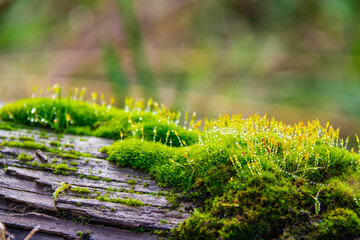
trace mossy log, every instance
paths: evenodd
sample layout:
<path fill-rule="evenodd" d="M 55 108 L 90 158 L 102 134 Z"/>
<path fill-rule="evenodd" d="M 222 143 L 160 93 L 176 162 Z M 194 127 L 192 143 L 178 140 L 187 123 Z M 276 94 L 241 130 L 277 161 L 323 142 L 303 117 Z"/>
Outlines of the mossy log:
<path fill-rule="evenodd" d="M 176 226 L 191 215 L 185 210 L 186 203 L 174 207 L 165 197 L 170 194 L 170 189 L 161 188 L 147 173 L 127 168 L 120 168 L 114 164 L 105 160 L 106 156 L 98 151 L 101 147 L 111 145 L 113 141 L 94 137 L 83 137 L 68 135 L 58 135 L 54 132 L 45 133 L 35 130 L 20 130 L 14 131 L 0 130 L 1 143 L 7 142 L 0 149 L 0 214 L 0 221 L 5 224 L 12 234 L 19 239 L 37 225 L 42 225 L 33 238 L 40 239 L 156 239 L 154 232 L 166 232 Z M 47 159 L 46 163 L 37 152 L 36 145 L 25 146 L 27 142 L 39 143 L 46 147 L 41 152 Z M 17 142 L 23 144 L 14 148 Z"/>

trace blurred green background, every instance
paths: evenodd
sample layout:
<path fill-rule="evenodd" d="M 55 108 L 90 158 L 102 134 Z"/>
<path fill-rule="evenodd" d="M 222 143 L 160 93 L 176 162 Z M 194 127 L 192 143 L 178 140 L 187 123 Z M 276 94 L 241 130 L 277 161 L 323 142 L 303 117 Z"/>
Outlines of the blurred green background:
<path fill-rule="evenodd" d="M 340 129 L 343 136 L 360 134 L 360 27 L 360 1 L 346 0 L 274 0 L 270 1 L 250 0 L 133 0 L 82 0 L 74 1 L 52 0 L 0 0 L 0 73 L 1 101 L 10 100 L 31 96 L 34 84 L 40 89 L 59 82 L 65 89 L 86 86 L 89 94 L 94 91 L 115 97 L 118 105 L 122 107 L 125 96 L 144 98 L 151 97 L 181 111 L 197 112 L 201 116 L 217 117 L 220 113 L 241 113 L 245 118 L 253 113 L 267 114 L 288 123 L 319 118 L 322 123 L 329 122 Z"/>

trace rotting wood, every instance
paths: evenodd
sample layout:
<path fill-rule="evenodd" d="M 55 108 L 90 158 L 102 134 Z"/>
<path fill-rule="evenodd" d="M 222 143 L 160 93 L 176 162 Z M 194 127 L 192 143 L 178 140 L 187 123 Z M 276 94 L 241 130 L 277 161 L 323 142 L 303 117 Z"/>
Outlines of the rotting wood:
<path fill-rule="evenodd" d="M 58 218 L 38 213 L 27 213 L 23 214 L 19 213 L 14 213 L 2 211 L 0 210 L 1 219 L 4 224 L 13 228 L 24 229 L 31 229 L 37 226 L 37 225 L 41 225 L 38 232 L 44 233 L 51 236 L 59 236 L 63 238 L 66 237 L 66 238 L 75 239 L 79 237 L 80 232 L 84 233 L 91 232 L 91 239 L 95 240 L 116 239 L 156 239 L 156 237 L 148 233 L 134 233 L 130 231 L 111 227 L 102 226 L 90 224 L 84 224 L 80 222 L 76 222 L 69 220 Z M 35 240 L 39 238 L 34 237 Z"/>
<path fill-rule="evenodd" d="M 36 150 L 35 151 L 36 155 L 43 161 L 47 163 L 48 161 L 48 159 L 46 155 L 42 153 L 42 151 L 38 149 Z"/>
<path fill-rule="evenodd" d="M 154 239 L 158 237 L 150 233 L 151 230 L 169 230 L 189 217 L 190 213 L 186 211 L 184 206 L 190 203 L 184 203 L 175 209 L 163 195 L 171 190 L 159 187 L 146 173 L 127 168 L 120 168 L 113 163 L 103 160 L 107 156 L 97 151 L 103 146 L 109 145 L 114 141 L 101 138 L 65 135 L 60 138 L 54 134 L 47 134 L 46 139 L 36 130 L 26 130 L 12 131 L 0 130 L 0 135 L 4 141 L 15 141 L 22 136 L 33 138 L 35 142 L 42 142 L 47 147 L 56 148 L 50 145 L 50 141 L 57 141 L 62 145 L 72 140 L 72 145 L 69 151 L 74 150 L 83 153 L 90 153 L 92 157 L 65 158 L 49 152 L 40 152 L 35 149 L 26 149 L 11 147 L 0 147 L 0 165 L 6 169 L 0 171 L 0 219 L 8 228 L 13 230 L 16 237 L 22 236 L 38 225 L 42 225 L 33 239 L 77 239 L 80 232 L 85 233 L 90 230 L 90 239 Z M 50 166 L 40 167 L 45 161 L 49 164 L 55 163 L 64 163 L 70 166 L 76 167 L 76 171 L 67 172 L 68 175 L 56 174 Z M 117 203 L 107 202 L 97 200 L 97 196 L 105 196 L 109 199 L 134 199 L 142 202 L 145 206 L 135 207 Z M 53 195 L 62 183 L 70 184 L 70 188 L 64 192 L 60 191 L 58 197 L 54 202 Z M 21 153 L 32 156 L 33 160 L 26 162 L 18 159 Z M 75 191 L 86 187 L 86 192 Z M 146 232 L 134 233 L 133 230 Z M 88 223 L 85 226 L 82 222 Z M 132 183 L 127 182 L 132 179 Z"/>

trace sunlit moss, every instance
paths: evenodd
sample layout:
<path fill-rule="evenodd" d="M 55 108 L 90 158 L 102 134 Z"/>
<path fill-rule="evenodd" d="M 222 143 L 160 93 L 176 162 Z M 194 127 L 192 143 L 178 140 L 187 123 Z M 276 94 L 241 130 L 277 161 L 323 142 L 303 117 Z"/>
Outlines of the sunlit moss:
<path fill-rule="evenodd" d="M 193 201 L 198 210 L 178 227 L 172 230 L 172 236 L 176 239 L 230 239 L 323 238 L 350 238 L 360 235 L 360 194 L 359 190 L 360 168 L 359 154 L 346 148 L 348 140 L 339 139 L 339 131 L 328 124 L 324 127 L 317 121 L 287 125 L 265 116 L 254 115 L 245 120 L 240 115 L 230 116 L 224 115 L 215 120 L 204 119 L 203 129 L 192 118 L 189 129 L 179 126 L 179 114 L 151 102 L 146 105 L 143 101 L 135 102 L 128 99 L 124 110 L 79 102 L 81 110 L 73 114 L 70 110 L 77 107 L 77 102 L 62 101 L 48 102 L 43 105 L 57 106 L 57 115 L 62 111 L 60 106 L 64 106 L 64 123 L 61 131 L 120 139 L 112 145 L 103 148 L 102 152 L 109 154 L 108 160 L 116 162 L 120 166 L 128 166 L 148 172 L 161 186 L 172 187 L 183 193 L 181 199 Z M 44 125 L 34 120 L 42 112 L 33 106 L 43 100 L 24 100 L 10 105 L 6 105 L 0 112 L 1 118 L 24 124 L 39 126 Z M 75 152 L 64 152 L 28 141 L 24 142 L 10 142 L 4 141 L 1 145 L 18 147 L 37 148 L 73 158 L 80 155 Z M 138 202 L 129 202 L 130 199 L 111 199 L 100 195 L 97 200 L 126 204 L 142 205 Z M 67 165 L 55 164 L 49 167 L 67 174 L 71 170 Z M 87 175 L 86 179 L 101 180 L 99 176 Z M 82 121 L 83 114 L 91 114 Z M 172 202 L 176 203 L 178 198 L 172 198 Z M 33 111 L 32 115 L 25 111 Z"/>
<path fill-rule="evenodd" d="M 159 141 L 166 144 L 172 144 L 172 146 L 181 146 L 184 142 L 189 145 L 196 143 L 198 139 L 197 134 L 178 125 L 180 114 L 169 110 L 163 106 L 151 101 L 146 105 L 142 100 L 134 101 L 127 100 L 127 104 L 125 109 L 120 109 L 106 105 L 98 105 L 95 103 L 88 103 L 81 101 L 75 101 L 71 99 L 65 99 L 34 98 L 19 100 L 13 103 L 6 104 L 0 111 L 0 117 L 2 120 L 30 126 L 34 126 L 42 128 L 50 128 L 67 133 L 82 135 L 90 135 L 115 139 L 137 138 L 136 139 Z M 56 146 L 54 141 L 51 146 Z"/>
<path fill-rule="evenodd" d="M 130 198 L 126 199 L 108 198 L 104 196 L 99 196 L 95 198 L 100 201 L 110 202 L 114 203 L 123 204 L 136 207 L 144 206 L 145 205 L 142 201 L 135 199 Z"/>
<path fill-rule="evenodd" d="M 316 238 L 328 234 L 336 234 L 336 231 L 324 232 L 317 223 L 322 218 L 328 218 L 326 214 L 340 207 L 354 211 L 355 216 L 360 213 L 356 210 L 360 203 L 357 199 L 356 187 L 351 185 L 348 176 L 358 180 L 359 154 L 345 150 L 346 141 L 339 139 L 339 132 L 330 126 L 323 127 L 316 121 L 298 124 L 290 126 L 265 117 L 255 115 L 246 120 L 238 116 L 222 116 L 217 120 L 205 121 L 204 131 L 198 133 L 200 137 L 199 144 L 174 148 L 150 141 L 132 140 L 119 141 L 101 150 L 109 154 L 108 160 L 113 161 L 122 166 L 128 166 L 147 171 L 162 185 L 176 188 L 183 192 L 183 197 L 190 199 L 198 206 L 199 211 L 171 232 L 175 239 L 193 239 L 196 235 L 199 239 L 276 238 L 289 234 L 293 237 L 311 236 Z M 349 232 L 349 237 L 358 234 L 358 221 L 354 220 L 350 225 L 342 224 L 343 232 Z M 351 225 L 356 230 L 346 229 Z M 339 236 L 347 236 L 339 232 Z"/>

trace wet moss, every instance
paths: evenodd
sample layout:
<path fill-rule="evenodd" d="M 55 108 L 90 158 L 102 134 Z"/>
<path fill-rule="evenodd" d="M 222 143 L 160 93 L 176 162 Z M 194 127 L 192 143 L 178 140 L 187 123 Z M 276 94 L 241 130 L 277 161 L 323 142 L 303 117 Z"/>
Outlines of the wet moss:
<path fill-rule="evenodd" d="M 348 209 L 341 208 L 337 208 L 331 211 L 330 211 L 324 215 L 322 222 L 319 223 L 318 233 L 319 239 L 354 239 L 359 236 L 360 230 L 360 219 L 358 214 L 352 210 Z"/>
<path fill-rule="evenodd" d="M 158 104 L 152 103 L 147 108 L 127 106 L 130 111 L 102 105 L 90 104 L 85 102 L 66 99 L 55 100 L 44 98 L 33 98 L 20 100 L 6 105 L 0 109 L 0 118 L 5 121 L 34 127 L 47 128 L 51 128 L 61 132 L 82 135 L 95 136 L 115 139 L 138 138 L 153 141 L 159 141 L 166 144 L 172 143 L 173 146 L 181 146 L 183 143 L 179 141 L 179 137 L 188 145 L 195 144 L 199 138 L 195 132 L 185 129 L 177 124 L 177 119 L 178 114 L 169 110 L 164 107 L 159 108 Z"/>
<path fill-rule="evenodd" d="M 26 136 L 21 136 L 17 138 L 19 139 L 17 140 L 22 141 L 29 141 L 33 142 L 36 140 L 32 137 Z"/>
<path fill-rule="evenodd" d="M 126 199 L 106 198 L 108 197 L 103 196 L 99 196 L 95 198 L 97 199 L 97 200 L 106 202 L 110 202 L 119 204 L 123 204 L 136 207 L 144 206 L 145 205 L 142 201 L 135 199 L 130 198 Z"/>
<path fill-rule="evenodd" d="M 85 177 L 89 179 L 95 180 L 98 181 L 100 180 L 100 177 L 92 175 L 86 175 Z"/>
<path fill-rule="evenodd" d="M 72 188 L 71 187 L 70 191 L 78 193 L 86 194 L 90 194 L 92 192 L 88 189 L 90 188 L 82 187 L 76 186 L 78 187 Z"/>
<path fill-rule="evenodd" d="M 318 121 L 289 125 L 256 115 L 244 120 L 239 116 L 222 116 L 218 119 L 210 121 L 206 119 L 203 130 L 191 130 L 180 127 L 168 111 L 146 111 L 142 108 L 131 108 L 124 110 L 112 108 L 108 110 L 99 106 L 66 101 L 47 101 L 44 105 L 39 105 L 43 100 L 25 100 L 7 106 L 0 111 L 0 115 L 3 119 L 29 125 L 44 127 L 52 127 L 51 116 L 48 116 L 49 122 L 42 122 L 40 116 L 44 115 L 46 109 L 62 114 L 63 119 L 56 123 L 59 131 L 121 139 L 109 147 L 103 147 L 102 152 L 109 154 L 108 159 L 123 167 L 130 167 L 148 172 L 161 186 L 172 187 L 183 194 L 178 197 L 166 197 L 175 204 L 180 200 L 192 201 L 197 209 L 192 216 L 171 232 L 174 239 L 317 239 L 349 239 L 360 236 L 359 218 L 360 196 L 359 188 L 360 176 L 360 167 L 359 154 L 346 149 L 346 140 L 339 139 L 339 132 L 328 125 L 324 127 Z M 72 154 L 80 156 L 77 152 L 62 152 L 30 141 L 20 142 L 11 142 L 4 141 L 3 145 L 35 148 L 60 154 Z M 99 191 L 97 200 L 125 204 L 142 205 L 133 199 L 114 199 L 101 196 Z M 70 172 L 69 166 L 52 164 L 50 168 L 58 170 L 66 174 Z M 88 179 L 101 180 L 98 176 L 87 175 Z M 81 111 L 73 112 L 79 104 Z M 29 160 L 25 160 L 26 164 L 35 164 Z M 136 193 L 131 188 L 128 193 Z"/>
<path fill-rule="evenodd" d="M 50 141 L 49 144 L 51 146 L 57 147 L 61 146 L 60 142 L 58 141 Z"/>
<path fill-rule="evenodd" d="M 360 235 L 357 225 L 358 209 L 360 205 L 358 189 L 360 163 L 358 154 L 346 150 L 335 129 L 321 127 L 317 121 L 305 126 L 301 123 L 294 126 L 287 126 L 272 120 L 255 116 L 247 120 L 227 117 L 208 124 L 210 129 L 200 133 L 202 140 L 201 144 L 174 148 L 150 141 L 132 140 L 124 140 L 102 150 L 109 155 L 108 160 L 116 162 L 120 166 L 128 166 L 148 172 L 163 186 L 174 187 L 183 193 L 180 199 L 193 201 L 198 210 L 177 228 L 172 230 L 173 238 L 178 239 L 252 239 L 295 238 L 317 238 L 333 236 L 337 238 Z M 350 224 L 336 224 L 332 213 L 340 208 L 345 209 L 344 214 L 352 219 Z M 334 230 L 324 231 L 330 226 L 334 226 Z M 336 233 L 341 228 L 342 233 Z"/>
<path fill-rule="evenodd" d="M 22 153 L 18 155 L 18 160 L 19 158 L 20 162 L 32 161 L 34 158 L 34 157 L 30 155 L 25 153 Z"/>
<path fill-rule="evenodd" d="M 137 182 L 137 180 L 136 180 L 130 179 L 132 180 L 127 180 L 126 183 L 131 185 L 135 185 Z"/>

